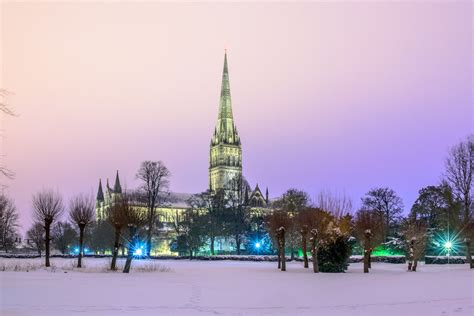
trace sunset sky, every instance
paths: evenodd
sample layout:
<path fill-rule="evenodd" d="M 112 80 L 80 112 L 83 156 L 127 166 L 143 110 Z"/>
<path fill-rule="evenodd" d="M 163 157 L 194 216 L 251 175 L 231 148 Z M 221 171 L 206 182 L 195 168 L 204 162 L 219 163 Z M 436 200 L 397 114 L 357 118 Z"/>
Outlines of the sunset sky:
<path fill-rule="evenodd" d="M 314 197 L 320 190 L 345 191 L 357 206 L 362 195 L 372 187 L 389 185 L 401 195 L 408 211 L 422 186 L 436 184 L 441 180 L 447 149 L 473 131 L 472 32 L 472 5 L 470 1 L 351 1 L 304 3 L 181 3 L 20 3 L 9 1 L 1 3 L 1 86 L 15 94 L 6 99 L 20 116 L 2 118 L 2 161 L 17 174 L 14 180 L 6 181 L 8 194 L 14 199 L 20 211 L 23 232 L 30 226 L 31 195 L 44 187 L 61 191 L 65 199 L 78 192 L 96 194 L 99 178 L 113 180 L 116 170 L 120 171 L 122 184 L 129 188 L 136 188 L 135 172 L 142 160 L 163 160 L 172 172 L 171 189 L 177 192 L 203 192 L 208 186 L 209 145 L 217 116 L 224 52 L 227 47 L 234 117 L 242 140 L 244 173 L 252 186 L 268 187 L 272 198 L 292 187 L 304 189 Z"/>

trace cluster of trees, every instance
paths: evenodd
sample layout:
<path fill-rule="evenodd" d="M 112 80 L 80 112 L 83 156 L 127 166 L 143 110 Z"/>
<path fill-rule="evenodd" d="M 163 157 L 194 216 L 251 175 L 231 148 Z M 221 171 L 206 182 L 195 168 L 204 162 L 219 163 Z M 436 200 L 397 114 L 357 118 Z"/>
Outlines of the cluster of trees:
<path fill-rule="evenodd" d="M 207 242 L 212 255 L 216 254 L 215 243 L 218 238 L 232 240 L 235 247 L 235 253 L 240 255 L 244 247 L 249 252 L 265 252 L 265 248 L 254 249 L 252 243 L 265 240 L 267 234 L 263 227 L 264 219 L 264 214 L 256 210 L 251 209 L 249 201 L 249 194 L 250 188 L 246 180 L 242 177 L 236 177 L 227 184 L 224 189 L 220 189 L 215 192 L 207 191 L 194 195 L 187 201 L 188 207 L 182 217 L 178 214 L 173 218 L 172 226 L 177 236 L 173 248 L 181 253 L 188 253 L 192 258 Z"/>

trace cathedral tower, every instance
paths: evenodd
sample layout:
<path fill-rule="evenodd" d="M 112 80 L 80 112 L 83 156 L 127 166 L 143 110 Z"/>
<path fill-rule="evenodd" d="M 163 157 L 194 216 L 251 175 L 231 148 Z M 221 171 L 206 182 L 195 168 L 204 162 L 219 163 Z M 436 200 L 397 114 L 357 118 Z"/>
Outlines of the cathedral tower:
<path fill-rule="evenodd" d="M 214 133 L 211 140 L 210 149 L 210 162 L 209 175 L 210 189 L 215 191 L 226 187 L 229 181 L 237 177 L 241 177 L 242 173 L 242 152 L 240 139 L 233 119 L 227 58 L 227 54 L 225 54 L 219 108 L 218 118 Z"/>

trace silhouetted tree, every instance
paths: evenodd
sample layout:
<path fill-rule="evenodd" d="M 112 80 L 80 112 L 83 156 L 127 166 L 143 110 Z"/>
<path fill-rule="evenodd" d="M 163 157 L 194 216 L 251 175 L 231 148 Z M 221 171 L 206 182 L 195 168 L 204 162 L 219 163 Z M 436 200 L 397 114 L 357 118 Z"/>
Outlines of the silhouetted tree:
<path fill-rule="evenodd" d="M 292 220 L 289 213 L 283 210 L 279 209 L 275 209 L 267 218 L 267 225 L 273 240 L 274 244 L 276 244 L 278 259 L 278 268 L 282 271 L 286 271 L 286 258 L 285 254 L 286 242 L 286 234 L 287 228 L 292 225 Z"/>
<path fill-rule="evenodd" d="M 474 264 L 472 260 L 471 251 L 471 242 L 470 233 L 467 229 L 472 221 L 473 219 L 473 208 L 472 204 L 473 189 L 474 151 L 474 135 L 469 135 L 466 140 L 461 142 L 453 147 L 449 152 L 446 162 L 446 166 L 445 175 L 446 179 L 452 188 L 455 195 L 463 204 L 462 225 L 460 230 L 464 239 L 466 250 L 466 259 L 469 264 L 471 269 L 474 268 Z"/>
<path fill-rule="evenodd" d="M 146 255 L 150 256 L 152 244 L 152 239 L 153 231 L 157 217 L 156 209 L 161 203 L 163 198 L 167 195 L 169 187 L 169 180 L 171 173 L 162 161 L 143 161 L 136 175 L 137 179 L 142 180 L 141 190 L 144 194 L 148 213 L 147 216 L 147 225 L 148 227 L 146 245 Z"/>
<path fill-rule="evenodd" d="M 133 206 L 137 204 L 136 201 L 138 197 L 124 193 L 122 195 L 122 200 L 126 202 L 127 207 L 123 209 L 129 233 L 129 236 L 126 262 L 122 273 L 129 273 L 130 271 L 132 261 L 135 248 L 138 243 L 139 229 L 143 227 L 148 221 L 148 216 L 138 208 Z"/>
<path fill-rule="evenodd" d="M 45 266 L 48 267 L 50 266 L 50 245 L 51 237 L 50 239 L 51 226 L 54 222 L 59 219 L 64 211 L 62 197 L 57 193 L 51 190 L 44 190 L 32 196 L 33 197 L 32 201 L 33 207 L 33 217 L 35 221 L 40 222 L 44 224 L 45 232 Z"/>
<path fill-rule="evenodd" d="M 82 267 L 82 261 L 84 241 L 84 231 L 87 225 L 88 225 L 94 221 L 95 217 L 94 203 L 92 197 L 87 197 L 83 195 L 78 195 L 71 200 L 69 206 L 69 214 L 71 221 L 77 225 L 79 229 L 79 247 L 78 262 L 77 267 L 80 268 Z"/>
<path fill-rule="evenodd" d="M 15 239 L 18 238 L 18 226 L 19 215 L 13 201 L 3 194 L 0 194 L 0 245 L 6 253 L 13 248 Z"/>
<path fill-rule="evenodd" d="M 289 222 L 285 229 L 285 235 L 289 245 L 291 258 L 293 261 L 295 252 L 300 242 L 300 232 L 298 231 L 297 214 L 301 211 L 308 207 L 310 203 L 310 199 L 308 194 L 304 191 L 296 189 L 288 189 L 280 198 L 273 202 L 272 207 L 281 210 L 288 213 Z"/>
<path fill-rule="evenodd" d="M 405 220 L 402 226 L 403 233 L 405 240 L 406 256 L 408 259 L 408 271 L 416 272 L 418 262 L 424 253 L 426 247 L 427 235 L 427 226 L 423 220 L 418 220 L 410 218 Z"/>
<path fill-rule="evenodd" d="M 44 234 L 45 232 L 42 224 L 40 223 L 34 223 L 31 228 L 27 231 L 27 236 L 28 240 L 32 242 L 37 251 L 40 256 L 44 248 Z"/>
<path fill-rule="evenodd" d="M 0 112 L 1 112 L 9 116 L 14 116 L 16 115 L 9 105 L 3 100 L 11 93 L 4 89 L 0 89 Z M 0 165 L 0 176 L 7 177 L 5 178 L 11 179 L 14 177 L 14 173 L 6 167 L 2 165 Z"/>
<path fill-rule="evenodd" d="M 127 195 L 123 196 L 123 195 L 116 199 L 115 199 L 112 205 L 108 210 L 107 219 L 110 224 L 114 229 L 114 244 L 113 248 L 111 265 L 110 270 L 116 270 L 116 263 L 118 255 L 120 244 L 120 239 L 122 231 L 128 223 L 128 212 L 132 212 L 131 207 L 129 204 L 129 198 Z"/>
<path fill-rule="evenodd" d="M 226 229 L 230 235 L 234 238 L 236 246 L 236 251 L 237 255 L 241 255 L 241 245 L 245 235 L 250 230 L 250 209 L 248 205 L 248 199 L 245 198 L 245 194 L 248 190 L 249 186 L 246 180 L 241 175 L 231 180 L 228 186 L 230 189 L 227 193 L 227 206 L 228 210 L 226 212 L 230 216 L 226 216 Z"/>
<path fill-rule="evenodd" d="M 364 273 L 368 273 L 371 266 L 370 257 L 373 250 L 376 246 L 382 243 L 383 239 L 383 232 L 385 231 L 384 224 L 384 218 L 379 211 L 361 209 L 356 213 L 355 222 L 355 232 L 357 236 L 360 243 L 364 250 Z"/>
<path fill-rule="evenodd" d="M 403 204 L 402 199 L 398 196 L 394 190 L 386 187 L 382 188 L 375 188 L 369 191 L 362 199 L 362 208 L 377 211 L 383 216 L 384 222 L 383 240 L 386 241 L 389 233 L 389 230 L 395 226 L 399 220 L 401 216 L 403 209 Z"/>
<path fill-rule="evenodd" d="M 55 249 L 59 250 L 62 254 L 66 254 L 70 251 L 70 247 L 76 243 L 78 238 L 77 232 L 72 225 L 68 222 L 64 222 L 58 221 L 51 227 L 52 244 Z"/>

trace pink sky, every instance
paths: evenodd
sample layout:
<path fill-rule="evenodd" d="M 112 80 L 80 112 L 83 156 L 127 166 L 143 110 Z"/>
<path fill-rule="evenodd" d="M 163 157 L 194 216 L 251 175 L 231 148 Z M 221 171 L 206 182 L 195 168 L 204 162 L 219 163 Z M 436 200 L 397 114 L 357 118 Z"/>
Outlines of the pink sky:
<path fill-rule="evenodd" d="M 31 195 L 43 187 L 58 189 L 67 199 L 75 192 L 96 193 L 99 178 L 112 180 L 117 169 L 128 189 L 136 186 L 135 173 L 142 160 L 163 160 L 172 172 L 171 189 L 178 192 L 197 192 L 207 189 L 209 144 L 217 115 L 224 48 L 227 46 L 234 116 L 243 144 L 244 173 L 252 185 L 268 186 L 273 198 L 292 186 L 307 190 L 313 197 L 322 189 L 345 191 L 357 204 L 363 194 L 374 186 L 390 186 L 400 193 L 408 210 L 421 187 L 440 181 L 446 150 L 473 130 L 472 91 L 472 5 L 469 1 L 431 2 L 368 2 L 354 2 L 283 4 L 256 3 L 201 4 L 141 3 L 2 3 L 1 8 L 1 86 L 15 93 L 8 101 L 20 115 L 2 120 L 4 164 L 16 172 L 15 180 L 7 182 L 8 192 L 17 202 L 24 231 L 30 225 Z"/>

